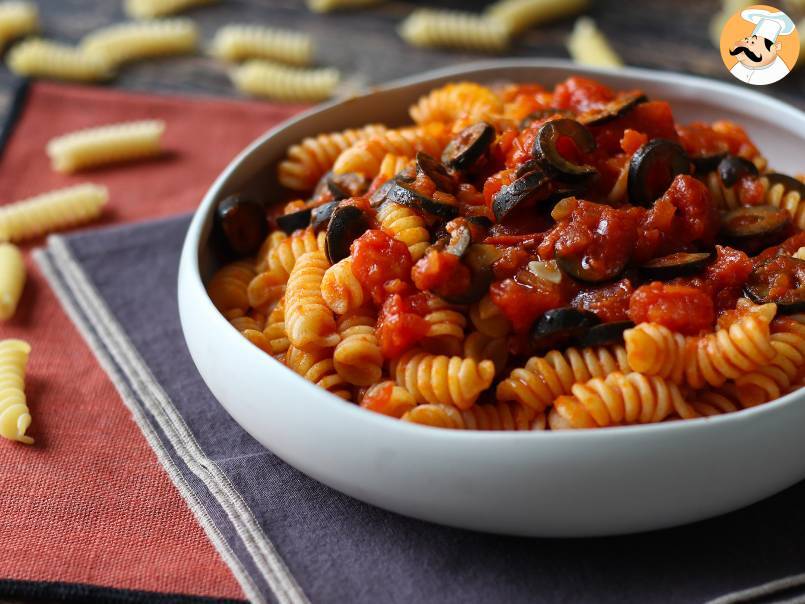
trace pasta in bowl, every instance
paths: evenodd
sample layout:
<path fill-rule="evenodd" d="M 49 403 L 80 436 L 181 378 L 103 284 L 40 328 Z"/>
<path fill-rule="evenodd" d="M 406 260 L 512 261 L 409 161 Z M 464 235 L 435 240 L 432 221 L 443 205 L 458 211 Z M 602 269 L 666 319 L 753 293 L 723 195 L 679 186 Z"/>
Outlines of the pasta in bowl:
<path fill-rule="evenodd" d="M 804 185 L 783 172 L 796 170 L 779 150 L 802 145 L 803 118 L 796 110 L 753 94 L 751 99 L 792 115 L 799 134 L 741 110 L 748 92 L 680 76 L 671 88 L 654 74 L 627 70 L 613 74 L 547 62 L 503 61 L 408 82 L 319 110 L 270 133 L 242 154 L 213 187 L 191 227 L 180 273 L 180 308 L 189 349 L 213 393 L 247 430 L 293 465 L 334 487 L 396 511 L 460 526 L 521 534 L 564 535 L 605 534 L 667 526 L 735 508 L 793 483 L 805 474 L 801 443 L 779 451 L 793 417 L 803 413 L 794 403 L 805 359 L 797 255 L 802 242 L 796 197 Z M 776 471 L 701 500 L 695 491 L 712 489 L 707 472 L 739 467 L 732 447 L 764 426 L 779 455 Z M 603 508 L 582 518 L 570 500 L 579 491 Z M 661 467 L 685 487 L 669 494 L 652 474 Z M 203 336 L 191 288 L 216 328 Z M 493 503 L 506 513 L 493 519 L 483 511 Z M 213 350 L 238 350 L 235 364 Z M 777 145 L 766 160 L 762 138 Z M 627 499 L 639 492 L 640 510 Z M 714 104 L 712 87 L 726 100 Z"/>

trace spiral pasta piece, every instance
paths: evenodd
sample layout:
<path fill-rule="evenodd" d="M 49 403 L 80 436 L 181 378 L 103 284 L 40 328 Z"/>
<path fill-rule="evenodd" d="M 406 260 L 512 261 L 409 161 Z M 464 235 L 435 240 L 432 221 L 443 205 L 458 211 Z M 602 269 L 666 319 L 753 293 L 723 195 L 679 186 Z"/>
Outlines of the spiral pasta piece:
<path fill-rule="evenodd" d="M 113 74 L 109 65 L 100 57 L 77 48 L 42 39 L 30 39 L 22 42 L 13 47 L 8 53 L 7 64 L 12 71 L 23 76 L 36 77 L 84 82 L 91 82 L 109 79 Z"/>
<path fill-rule="evenodd" d="M 489 431 L 516 431 L 543 430 L 547 427 L 544 414 L 535 415 L 533 411 L 512 403 L 499 402 L 495 404 L 474 405 L 467 410 L 461 411 L 451 405 L 443 404 L 425 404 L 417 406 L 404 414 L 401 420 L 427 426 L 444 428 Z"/>
<path fill-rule="evenodd" d="M 252 263 L 247 261 L 237 261 L 224 266 L 214 274 L 208 286 L 208 293 L 215 307 L 223 313 L 236 309 L 245 314 L 250 305 L 247 291 L 249 284 L 255 273 Z"/>
<path fill-rule="evenodd" d="M 502 337 L 508 335 L 512 329 L 511 323 L 496 304 L 492 301 L 491 297 L 487 294 L 481 300 L 470 307 L 469 313 L 470 319 L 474 327 L 480 332 L 491 337 Z"/>
<path fill-rule="evenodd" d="M 396 155 L 392 153 L 387 153 L 384 157 L 380 165 L 378 176 L 386 180 L 388 180 L 394 177 L 401 172 L 412 163 L 412 159 L 409 157 L 401 155 Z"/>
<path fill-rule="evenodd" d="M 576 22 L 567 43 L 569 54 L 576 63 L 600 67 L 619 67 L 623 65 L 623 61 L 612 48 L 607 39 L 590 17 L 581 17 Z"/>
<path fill-rule="evenodd" d="M 147 19 L 166 16 L 178 13 L 195 7 L 214 3 L 217 0 L 126 0 L 124 7 L 126 14 L 132 18 L 143 19 Z"/>
<path fill-rule="evenodd" d="M 242 333 L 247 330 L 258 331 L 262 331 L 263 328 L 259 321 L 254 317 L 249 315 L 242 314 L 240 315 L 229 319 L 230 324 Z"/>
<path fill-rule="evenodd" d="M 283 232 L 282 236 L 270 235 L 257 257 L 257 267 L 258 273 L 250 283 L 248 289 L 248 297 L 250 305 L 257 308 L 270 304 L 279 299 L 284 294 L 289 276 L 298 258 L 307 252 L 323 250 L 323 243 L 313 232 L 311 228 L 296 232 L 288 238 Z"/>
<path fill-rule="evenodd" d="M 771 345 L 776 353 L 768 365 L 762 365 L 755 370 L 744 374 L 735 379 L 735 387 L 736 397 L 743 407 L 751 407 L 774 400 L 782 396 L 794 386 L 805 370 L 805 338 L 802 334 L 781 332 L 771 334 Z"/>
<path fill-rule="evenodd" d="M 401 418 L 404 414 L 413 409 L 416 405 L 414 398 L 407 390 L 387 380 L 373 385 L 368 388 L 360 402 L 360 406 L 366 409 L 392 417 L 397 418 Z"/>
<path fill-rule="evenodd" d="M 763 176 L 759 180 L 765 191 L 764 199 L 766 204 L 788 211 L 792 218 L 793 223 L 801 230 L 805 230 L 805 204 L 802 203 L 801 194 L 796 190 L 787 190 L 782 183 L 777 183 L 772 185 L 767 177 Z"/>
<path fill-rule="evenodd" d="M 14 315 L 23 291 L 26 279 L 26 270 L 22 254 L 17 247 L 9 243 L 0 243 L 0 321 L 8 320 Z"/>
<path fill-rule="evenodd" d="M 71 173 L 86 168 L 155 156 L 161 153 L 161 139 L 165 129 L 165 123 L 161 120 L 146 120 L 142 121 L 129 122 L 84 129 L 54 138 L 48 142 L 46 150 L 54 170 L 64 173 Z"/>
<path fill-rule="evenodd" d="M 571 390 L 572 395 L 561 395 L 555 400 L 548 419 L 551 429 L 599 428 L 620 425 L 655 423 L 662 421 L 675 412 L 685 420 L 698 416 L 692 406 L 685 402 L 677 384 L 656 376 L 647 376 L 635 372 L 624 374 L 616 371 L 603 378 L 594 378 L 584 383 L 574 384 Z"/>
<path fill-rule="evenodd" d="M 92 184 L 84 184 L 48 192 L 0 207 L 0 241 L 20 241 L 37 237 L 55 231 L 70 228 L 90 221 L 99 216 L 108 200 L 108 191 L 105 187 Z"/>
<path fill-rule="evenodd" d="M 9 1 L 0 3 L 0 48 L 4 47 L 11 41 L 22 36 L 36 32 L 39 28 L 38 10 L 33 3 L 24 1 Z"/>
<path fill-rule="evenodd" d="M 31 423 L 32 419 L 28 408 L 24 390 L 25 384 L 25 372 L 31 348 L 29 344 L 21 340 L 10 339 L 0 341 L 0 436 L 12 440 L 26 444 L 33 444 L 34 440 L 25 434 Z"/>
<path fill-rule="evenodd" d="M 313 55 L 313 42 L 311 36 L 305 33 L 256 25 L 238 24 L 230 24 L 219 29 L 216 33 L 211 46 L 211 53 L 218 58 L 233 62 L 256 58 L 302 66 L 310 63 Z"/>
<path fill-rule="evenodd" d="M 415 9 L 405 20 L 400 27 L 399 32 L 402 38 L 411 45 L 424 48 L 443 47 L 486 52 L 500 52 L 509 46 L 509 35 L 505 26 L 499 21 L 471 13 L 451 10 Z"/>
<path fill-rule="evenodd" d="M 464 331 L 466 320 L 462 313 L 454 310 L 440 309 L 427 313 L 423 318 L 428 324 L 428 330 L 422 343 L 424 349 L 434 354 L 453 356 L 461 356 L 463 351 Z"/>
<path fill-rule="evenodd" d="M 736 404 L 734 396 L 729 395 L 724 391 L 722 386 L 721 391 L 707 390 L 697 392 L 689 403 L 697 415 L 704 417 L 711 417 L 738 411 L 742 408 Z"/>
<path fill-rule="evenodd" d="M 340 78 L 339 70 L 331 68 L 307 69 L 287 66 L 253 58 L 235 69 L 231 74 L 232 80 L 238 90 L 252 96 L 291 102 L 312 102 L 324 100 L 332 96 Z"/>
<path fill-rule="evenodd" d="M 450 128 L 440 122 L 422 126 L 402 128 L 393 130 L 389 130 L 358 142 L 340 154 L 333 165 L 333 171 L 338 174 L 353 172 L 361 173 L 368 178 L 374 178 L 379 173 L 381 164 L 387 153 L 393 153 L 399 155 L 415 156 L 418 151 L 423 151 L 435 157 L 441 156 L 442 151 L 451 138 Z"/>
<path fill-rule="evenodd" d="M 382 374 L 383 358 L 375 331 L 376 320 L 373 312 L 359 310 L 339 318 L 337 327 L 341 340 L 337 345 L 334 352 L 333 359 L 336 371 L 345 381 L 358 386 L 368 386 L 379 381 Z"/>
<path fill-rule="evenodd" d="M 278 179 L 282 185 L 291 189 L 302 191 L 311 190 L 325 173 L 330 170 L 340 154 L 360 141 L 381 134 L 386 131 L 386 127 L 378 124 L 373 124 L 357 129 L 349 129 L 339 132 L 333 132 L 306 138 L 300 143 L 291 146 L 286 153 L 286 157 L 278 166 Z"/>
<path fill-rule="evenodd" d="M 501 99 L 489 88 L 473 82 L 460 82 L 448 84 L 433 90 L 419 99 L 408 111 L 412 118 L 417 124 L 436 122 L 448 123 L 461 119 L 466 119 L 474 122 L 481 121 L 491 121 L 502 112 L 503 106 Z"/>
<path fill-rule="evenodd" d="M 290 344 L 285 327 L 285 298 L 283 297 L 278 302 L 267 317 L 266 323 L 263 332 L 269 344 L 272 354 L 284 354 L 288 349 Z"/>
<path fill-rule="evenodd" d="M 302 350 L 292 345 L 287 351 L 286 364 L 289 368 L 309 381 L 343 399 L 350 400 L 351 396 L 351 391 L 348 384 L 343 380 L 335 370 L 332 356 L 332 349 L 321 349 L 311 352 Z"/>
<path fill-rule="evenodd" d="M 322 296 L 327 305 L 333 312 L 342 315 L 361 307 L 366 299 L 362 284 L 354 274 L 352 270 L 352 257 L 346 257 L 327 269 L 322 280 L 321 289 Z"/>
<path fill-rule="evenodd" d="M 407 389 L 415 398 L 417 402 L 440 403 L 449 403 L 461 409 L 467 409 L 473 404 L 482 391 L 491 385 L 495 371 L 494 364 L 487 360 L 479 362 L 457 356 L 432 355 L 417 349 L 411 349 L 395 362 L 392 372 L 398 385 Z"/>
<path fill-rule="evenodd" d="M 602 378 L 611 373 L 628 371 L 627 354 L 623 346 L 615 346 L 610 348 L 604 347 L 579 349 L 571 347 L 563 351 L 553 350 L 542 357 L 531 357 L 523 368 L 514 368 L 508 378 L 498 384 L 496 395 L 498 400 L 507 401 L 515 401 L 538 412 L 542 412 L 559 396 L 570 394 L 574 384 L 586 382 L 594 378 Z"/>
<path fill-rule="evenodd" d="M 84 52 L 99 57 L 108 65 L 116 67 L 125 63 L 147 58 L 195 53 L 198 46 L 199 32 L 193 21 L 186 19 L 171 19 L 160 21 L 132 22 L 115 24 L 91 32 L 82 39 L 80 47 Z"/>
<path fill-rule="evenodd" d="M 463 347 L 463 356 L 467 358 L 471 358 L 477 361 L 490 360 L 494 363 L 496 370 L 498 376 L 505 368 L 508 357 L 508 343 L 506 337 L 492 337 L 477 331 L 475 331 L 465 337 Z"/>
<path fill-rule="evenodd" d="M 392 202 L 385 202 L 377 209 L 377 218 L 383 231 L 388 235 L 402 242 L 407 246 L 412 259 L 415 262 L 423 257 L 430 244 L 430 234 L 426 227 L 424 219 L 412 209 Z"/>
<path fill-rule="evenodd" d="M 341 340 L 336 329 L 336 323 L 332 312 L 325 303 L 321 293 L 321 285 L 324 274 L 329 265 L 322 251 L 304 253 L 297 261 L 292 271 L 287 284 L 285 302 L 285 326 L 290 343 L 297 348 L 310 352 L 323 348 L 333 347 Z"/>
<path fill-rule="evenodd" d="M 489 5 L 485 11 L 485 15 L 502 23 L 509 33 L 518 33 L 534 26 L 582 12 L 589 6 L 589 0 L 500 0 Z"/>

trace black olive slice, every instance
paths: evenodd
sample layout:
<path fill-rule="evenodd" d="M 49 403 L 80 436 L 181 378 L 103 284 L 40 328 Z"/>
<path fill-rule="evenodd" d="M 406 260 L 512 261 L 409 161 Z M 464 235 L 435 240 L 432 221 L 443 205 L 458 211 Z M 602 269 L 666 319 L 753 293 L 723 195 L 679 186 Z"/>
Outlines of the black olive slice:
<path fill-rule="evenodd" d="M 261 203 L 236 195 L 232 195 L 221 201 L 216 209 L 215 222 L 229 248 L 238 255 L 247 255 L 255 253 L 260 247 L 268 233 L 268 225 L 265 210 Z"/>
<path fill-rule="evenodd" d="M 485 216 L 468 216 L 467 221 L 484 229 L 490 229 L 493 225 L 492 220 Z"/>
<path fill-rule="evenodd" d="M 571 118 L 575 117 L 572 111 L 555 108 L 545 108 L 533 112 L 524 117 L 519 123 L 519 127 L 521 130 L 529 127 L 533 122 L 543 120 L 549 117 L 556 115 L 563 117 Z"/>
<path fill-rule="evenodd" d="M 310 224 L 312 212 L 311 208 L 307 208 L 299 211 L 279 216 L 276 218 L 277 226 L 286 233 L 290 234 L 299 229 L 304 229 Z"/>
<path fill-rule="evenodd" d="M 541 172 L 535 171 L 526 174 L 518 178 L 510 184 L 501 188 L 501 190 L 494 195 L 492 207 L 493 211 L 498 222 L 499 222 L 514 209 L 524 202 L 533 199 L 542 191 L 542 187 L 549 179 Z"/>
<path fill-rule="evenodd" d="M 531 340 L 533 345 L 539 349 L 554 348 L 559 347 L 573 339 L 579 337 L 592 327 L 600 322 L 596 315 L 587 311 L 583 311 L 570 307 L 547 310 L 533 325 L 531 331 Z"/>
<path fill-rule="evenodd" d="M 364 233 L 370 226 L 370 222 L 366 214 L 358 207 L 351 205 L 341 205 L 334 210 L 327 228 L 326 245 L 326 253 L 329 261 L 333 264 L 350 255 L 350 247 L 353 241 Z"/>
<path fill-rule="evenodd" d="M 463 257 L 464 264 L 470 268 L 472 277 L 467 290 L 458 294 L 440 295 L 450 304 L 462 305 L 475 303 L 482 299 L 488 292 L 489 287 L 494 279 L 493 265 L 503 254 L 494 246 L 486 244 L 471 244 Z"/>
<path fill-rule="evenodd" d="M 417 170 L 432 180 L 438 190 L 451 194 L 455 192 L 456 188 L 456 184 L 443 164 L 428 154 L 420 151 L 416 155 L 416 162 Z"/>
<path fill-rule="evenodd" d="M 441 218 L 450 219 L 454 217 L 458 214 L 458 208 L 452 205 L 441 203 L 421 194 L 409 187 L 396 181 L 386 194 L 386 199 L 393 202 L 425 212 Z"/>
<path fill-rule="evenodd" d="M 557 255 L 556 258 L 557 264 L 561 270 L 576 279 L 588 283 L 600 283 L 612 280 L 619 276 L 625 268 L 627 259 L 614 263 L 607 263 L 606 267 L 597 269 L 590 266 L 587 258 L 574 255 L 561 256 Z"/>
<path fill-rule="evenodd" d="M 708 155 L 696 156 L 690 157 L 690 159 L 694 167 L 697 174 L 701 174 L 713 171 L 717 169 L 719 164 L 728 154 L 725 152 L 719 152 Z"/>
<path fill-rule="evenodd" d="M 326 229 L 333 213 L 340 203 L 338 200 L 323 204 L 312 209 L 310 224 L 316 232 Z"/>
<path fill-rule="evenodd" d="M 692 253 L 678 252 L 662 257 L 653 259 L 644 264 L 640 268 L 641 272 L 646 276 L 653 279 L 670 279 L 698 272 L 712 259 L 712 254 L 708 252 Z"/>
<path fill-rule="evenodd" d="M 639 104 L 647 101 L 648 99 L 646 95 L 640 92 L 632 92 L 623 95 L 606 104 L 604 107 L 587 112 L 581 115 L 577 120 L 582 124 L 586 126 L 596 126 L 606 123 L 624 115 L 630 111 Z"/>
<path fill-rule="evenodd" d="M 371 194 L 369 198 L 370 207 L 376 208 L 386 201 L 389 193 L 397 184 L 395 180 L 393 179 L 387 181 Z"/>
<path fill-rule="evenodd" d="M 734 241 L 770 236 L 780 233 L 790 222 L 790 217 L 787 211 L 769 206 L 741 207 L 728 212 L 722 217 L 722 231 L 726 237 Z"/>
<path fill-rule="evenodd" d="M 341 200 L 346 198 L 359 196 L 364 194 L 368 188 L 369 184 L 363 175 L 356 173 L 346 173 L 342 174 L 331 174 L 327 177 L 326 182 L 327 187 L 335 200 Z"/>
<path fill-rule="evenodd" d="M 635 326 L 632 321 L 618 321 L 616 322 L 603 323 L 592 327 L 587 331 L 576 339 L 576 343 L 582 347 L 602 346 L 619 344 L 623 343 L 623 332 Z"/>
<path fill-rule="evenodd" d="M 465 170 L 469 168 L 485 153 L 495 137 L 495 128 L 488 123 L 480 122 L 464 129 L 447 145 L 442 154 L 441 161 L 449 167 L 458 170 Z"/>
<path fill-rule="evenodd" d="M 673 180 L 678 174 L 690 174 L 690 161 L 684 150 L 678 143 L 664 139 L 653 139 L 638 149 L 633 155 L 630 162 L 628 177 L 628 192 L 631 203 L 645 206 L 649 206 L 667 190 Z"/>
<path fill-rule="evenodd" d="M 776 184 L 782 184 L 786 192 L 793 191 L 797 191 L 803 197 L 805 197 L 805 184 L 797 179 L 785 174 L 777 173 L 769 173 L 764 176 L 768 179 L 772 186 Z"/>
<path fill-rule="evenodd" d="M 567 118 L 548 121 L 538 131 L 534 145 L 533 153 L 543 166 L 557 173 L 563 177 L 573 179 L 586 179 L 598 173 L 595 168 L 586 164 L 577 165 L 567 160 L 561 155 L 556 147 L 558 140 L 562 137 L 571 138 L 579 150 L 584 153 L 589 153 L 595 149 L 595 140 L 591 132 L 578 122 Z"/>
<path fill-rule="evenodd" d="M 728 155 L 718 164 L 718 173 L 721 180 L 726 187 L 731 187 L 735 185 L 739 179 L 745 176 L 758 176 L 758 171 L 755 165 L 751 162 L 738 156 L 732 155 Z"/>
<path fill-rule="evenodd" d="M 791 314 L 805 312 L 805 261 L 789 256 L 780 255 L 768 260 L 753 269 L 745 285 L 744 293 L 753 301 L 759 304 L 773 302 L 777 304 L 778 312 L 782 314 Z M 786 272 L 797 286 L 776 297 L 770 295 L 770 282 L 775 280 L 781 272 Z"/>
<path fill-rule="evenodd" d="M 541 163 L 537 160 L 532 158 L 528 160 L 519 166 L 515 172 L 515 178 L 519 178 L 524 175 L 535 171 L 542 171 Z"/>

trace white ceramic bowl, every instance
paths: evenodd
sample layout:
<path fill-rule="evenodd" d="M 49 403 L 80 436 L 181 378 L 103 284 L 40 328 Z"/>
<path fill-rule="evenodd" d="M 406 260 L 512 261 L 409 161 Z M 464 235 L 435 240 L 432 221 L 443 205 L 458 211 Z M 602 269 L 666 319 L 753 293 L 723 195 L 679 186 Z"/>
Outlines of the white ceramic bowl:
<path fill-rule="evenodd" d="M 731 511 L 771 495 L 805 478 L 805 390 L 758 408 L 711 419 L 601 430 L 533 433 L 469 432 L 427 428 L 393 420 L 346 403 L 302 379 L 242 338 L 213 307 L 203 285 L 216 266 L 207 244 L 216 202 L 230 192 L 267 191 L 274 185 L 274 167 L 289 145 L 311 135 L 376 122 L 398 125 L 407 122 L 407 107 L 429 89 L 452 80 L 533 81 L 551 85 L 573 74 L 589 75 L 620 89 L 642 88 L 649 96 L 671 101 L 677 121 L 732 119 L 744 125 L 777 170 L 794 172 L 803 169 L 801 153 L 805 147 L 805 115 L 794 108 L 749 89 L 681 75 L 633 69 L 610 71 L 587 68 L 560 61 L 528 59 L 492 61 L 432 72 L 307 112 L 266 133 L 238 156 L 216 180 L 199 207 L 185 240 L 179 277 L 179 305 L 185 338 L 200 374 L 222 405 L 251 435 L 290 464 L 323 483 L 366 502 L 413 517 L 464 528 L 528 536 L 596 536 L 649 530 L 691 522 Z"/>

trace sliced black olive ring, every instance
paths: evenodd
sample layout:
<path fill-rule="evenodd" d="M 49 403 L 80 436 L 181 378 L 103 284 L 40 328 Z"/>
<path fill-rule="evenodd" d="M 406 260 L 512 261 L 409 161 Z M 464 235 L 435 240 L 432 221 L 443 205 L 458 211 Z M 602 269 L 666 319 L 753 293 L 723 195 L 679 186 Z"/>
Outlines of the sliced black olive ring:
<path fill-rule="evenodd" d="M 623 95 L 606 104 L 604 107 L 583 114 L 578 118 L 580 123 L 587 126 L 596 126 L 606 123 L 624 115 L 630 111 L 639 104 L 647 101 L 648 99 L 646 95 L 640 92 L 631 92 Z"/>
<path fill-rule="evenodd" d="M 524 202 L 533 199 L 542 191 L 543 185 L 548 182 L 548 178 L 540 171 L 535 171 L 526 174 L 518 178 L 510 184 L 501 188 L 499 192 L 494 195 L 493 200 L 493 211 L 497 221 L 501 221 L 508 214 Z"/>
<path fill-rule="evenodd" d="M 480 122 L 464 129 L 454 138 L 450 142 L 443 151 L 441 158 L 442 162 L 451 168 L 458 170 L 466 170 L 473 166 L 478 159 L 485 154 L 495 137 L 495 128 L 488 123 Z"/>
<path fill-rule="evenodd" d="M 623 332 L 628 329 L 632 328 L 635 324 L 631 321 L 626 320 L 599 324 L 592 327 L 576 339 L 576 343 L 582 347 L 604 346 L 623 343 Z"/>
<path fill-rule="evenodd" d="M 335 201 L 329 202 L 312 209 L 310 224 L 316 232 L 326 229 L 333 213 L 340 203 L 340 201 Z"/>
<path fill-rule="evenodd" d="M 260 247 L 268 233 L 268 226 L 264 206 L 258 202 L 233 194 L 220 202 L 216 210 L 215 222 L 230 250 L 239 255 L 247 255 L 255 253 Z"/>
<path fill-rule="evenodd" d="M 682 252 L 678 252 L 662 257 L 653 259 L 641 266 L 640 270 L 645 276 L 655 279 L 670 279 L 681 276 L 692 274 L 699 271 L 712 259 L 713 255 L 708 252 L 690 253 Z"/>
<path fill-rule="evenodd" d="M 366 214 L 358 207 L 351 205 L 340 205 L 333 211 L 327 228 L 326 243 L 326 254 L 330 263 L 334 264 L 350 255 L 350 247 L 353 241 L 359 237 L 370 228 L 370 221 Z"/>
<path fill-rule="evenodd" d="M 454 218 L 458 213 L 458 208 L 455 206 L 439 202 L 419 193 L 413 189 L 401 183 L 396 182 L 385 192 L 385 199 L 417 210 L 431 214 L 440 218 L 449 219 Z"/>
<path fill-rule="evenodd" d="M 606 263 L 605 267 L 601 267 L 595 268 L 590 266 L 588 257 L 580 257 L 576 255 L 570 255 L 564 256 L 556 255 L 557 264 L 561 270 L 575 279 L 588 283 L 600 283 L 610 281 L 619 276 L 625 268 L 627 259 L 615 263 L 611 262 Z"/>
<path fill-rule="evenodd" d="M 739 179 L 745 176 L 758 176 L 758 171 L 755 165 L 748 160 L 734 155 L 728 155 L 720 161 L 717 169 L 720 178 L 725 187 L 732 187 L 737 183 Z"/>
<path fill-rule="evenodd" d="M 538 349 L 556 348 L 582 335 L 589 329 L 600 322 L 596 315 L 587 311 L 583 311 L 570 307 L 547 310 L 533 325 L 531 331 L 531 342 Z"/>
<path fill-rule="evenodd" d="M 805 312 L 805 283 L 798 283 L 796 287 L 787 291 L 781 296 L 771 297 L 768 279 L 763 275 L 771 263 L 784 264 L 784 268 L 790 272 L 805 274 L 805 261 L 789 256 L 777 256 L 766 261 L 754 269 L 748 279 L 744 289 L 745 294 L 754 302 L 758 304 L 763 304 L 771 302 L 776 303 L 779 314 L 792 314 Z"/>
<path fill-rule="evenodd" d="M 719 164 L 728 154 L 725 152 L 716 152 L 709 155 L 693 156 L 689 158 L 694 167 L 696 174 L 699 175 L 716 170 Z"/>
<path fill-rule="evenodd" d="M 769 206 L 741 207 L 728 212 L 722 217 L 722 232 L 728 238 L 735 241 L 774 235 L 780 233 L 790 222 L 790 216 L 786 211 Z"/>
<path fill-rule="evenodd" d="M 649 206 L 668 189 L 673 180 L 678 174 L 690 174 L 690 161 L 685 151 L 678 143 L 664 139 L 653 139 L 638 149 L 633 155 L 630 162 L 628 177 L 628 193 L 630 202 L 638 205 Z M 657 179 L 658 170 L 662 179 Z"/>
<path fill-rule="evenodd" d="M 306 228 L 311 223 L 312 209 L 310 208 L 305 208 L 305 209 L 279 216 L 276 219 L 277 226 L 283 231 L 288 234 L 291 234 L 297 230 Z"/>
<path fill-rule="evenodd" d="M 456 188 L 456 184 L 443 164 L 428 154 L 420 151 L 416 155 L 416 162 L 417 170 L 429 178 L 436 186 L 438 190 L 451 194 L 455 192 Z"/>
<path fill-rule="evenodd" d="M 329 174 L 326 180 L 327 187 L 335 200 L 339 200 L 362 195 L 366 192 L 369 186 L 369 182 L 362 174 L 354 173 L 347 173 L 343 174 Z"/>
<path fill-rule="evenodd" d="M 556 145 L 560 138 L 566 137 L 570 138 L 582 153 L 591 153 L 595 148 L 595 140 L 592 134 L 580 123 L 571 119 L 562 118 L 547 122 L 538 131 L 534 145 L 533 153 L 544 168 L 556 173 L 562 177 L 573 179 L 585 179 L 597 174 L 597 170 L 592 166 L 583 164 L 575 164 L 564 158 L 559 152 Z"/>

